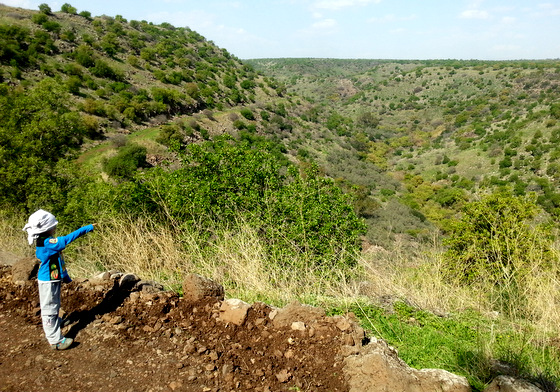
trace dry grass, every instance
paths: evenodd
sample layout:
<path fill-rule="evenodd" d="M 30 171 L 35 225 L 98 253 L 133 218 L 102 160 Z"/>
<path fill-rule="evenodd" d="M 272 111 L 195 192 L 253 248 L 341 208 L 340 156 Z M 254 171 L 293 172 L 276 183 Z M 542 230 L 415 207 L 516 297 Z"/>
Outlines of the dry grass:
<path fill-rule="evenodd" d="M 9 211 L 0 210 L 0 233 L 3 233 L 0 237 L 0 251 L 8 252 L 21 257 L 30 257 L 34 255 L 35 246 L 29 246 L 27 240 L 27 234 L 21 230 L 27 222 L 27 216 Z"/>
<path fill-rule="evenodd" d="M 241 298 L 247 301 L 262 301 L 280 305 L 296 300 L 319 305 L 342 304 L 365 300 L 373 303 L 401 299 L 417 307 L 438 314 L 448 314 L 473 309 L 484 315 L 497 315 L 495 297 L 488 287 L 461 286 L 447 280 L 443 272 L 442 250 L 436 245 L 416 250 L 414 255 L 404 245 L 396 244 L 391 251 L 374 247 L 363 253 L 355 267 L 343 269 L 335 267 L 319 270 L 311 268 L 304 255 L 288 257 L 284 254 L 270 255 L 254 230 L 247 226 L 241 229 L 218 232 L 209 240 L 201 238 L 194 232 L 164 226 L 147 218 L 134 220 L 130 219 L 111 220 L 99 223 L 94 232 L 81 239 L 67 249 L 66 258 L 72 276 L 87 278 L 101 271 L 114 269 L 134 273 L 146 280 L 155 280 L 172 289 L 180 290 L 183 277 L 192 272 L 208 277 L 224 285 L 227 296 Z M 560 322 L 560 268 L 558 264 L 545 266 L 534 262 L 535 268 L 526 277 L 517 294 L 524 299 L 523 303 L 513 303 L 508 316 L 511 321 L 530 320 L 531 327 L 539 337 L 557 333 Z M 1 249 L 21 256 L 33 256 L 34 248 L 27 245 L 25 234 L 21 230 L 27 218 L 3 212 L 0 216 L 0 229 L 3 234 L 0 244 Z"/>
<path fill-rule="evenodd" d="M 249 301 L 263 300 L 275 304 L 282 304 L 295 300 L 313 300 L 320 297 L 339 297 L 349 293 L 338 270 L 322 270 L 322 275 L 312 268 L 306 268 L 307 262 L 304 255 L 299 259 L 280 254 L 271 256 L 265 250 L 265 245 L 248 225 L 240 229 L 218 232 L 209 240 L 200 237 L 193 231 L 179 230 L 173 227 L 165 227 L 147 218 L 135 220 L 114 220 L 103 222 L 97 226 L 96 230 L 67 251 L 66 257 L 72 275 L 86 278 L 105 270 L 117 270 L 136 274 L 144 279 L 157 281 L 169 288 L 180 290 L 183 277 L 189 273 L 197 273 L 219 282 L 225 286 L 227 296 L 242 298 Z"/>

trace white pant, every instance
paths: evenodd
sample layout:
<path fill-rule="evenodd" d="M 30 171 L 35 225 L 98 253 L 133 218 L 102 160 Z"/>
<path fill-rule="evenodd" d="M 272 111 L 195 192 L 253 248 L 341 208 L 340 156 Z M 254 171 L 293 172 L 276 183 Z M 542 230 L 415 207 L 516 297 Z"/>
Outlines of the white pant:
<path fill-rule="evenodd" d="M 61 281 L 38 281 L 40 304 L 43 329 L 46 337 L 50 344 L 55 344 L 60 343 L 63 339 L 61 328 L 61 321 L 59 317 L 61 289 Z"/>

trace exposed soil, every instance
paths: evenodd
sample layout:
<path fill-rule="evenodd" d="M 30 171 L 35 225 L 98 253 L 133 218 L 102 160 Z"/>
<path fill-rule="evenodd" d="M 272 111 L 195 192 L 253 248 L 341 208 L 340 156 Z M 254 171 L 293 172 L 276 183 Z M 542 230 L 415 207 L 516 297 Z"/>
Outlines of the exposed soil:
<path fill-rule="evenodd" d="M 172 293 L 164 292 L 150 294 L 120 289 L 116 281 L 110 280 L 104 283 L 76 282 L 63 286 L 62 307 L 65 314 L 74 323 L 63 330 L 66 336 L 74 338 L 76 342 L 68 351 L 53 351 L 43 335 L 41 323 L 36 282 L 19 285 L 12 283 L 11 267 L 0 267 L 0 391 L 234 391 L 349 391 L 342 370 L 341 348 L 352 343 L 347 332 L 326 317 L 312 328 L 301 330 L 275 325 L 270 316 L 273 309 L 265 304 L 252 304 L 244 323 L 240 326 L 222 321 L 219 317 L 220 300 L 211 297 L 193 303 Z"/>

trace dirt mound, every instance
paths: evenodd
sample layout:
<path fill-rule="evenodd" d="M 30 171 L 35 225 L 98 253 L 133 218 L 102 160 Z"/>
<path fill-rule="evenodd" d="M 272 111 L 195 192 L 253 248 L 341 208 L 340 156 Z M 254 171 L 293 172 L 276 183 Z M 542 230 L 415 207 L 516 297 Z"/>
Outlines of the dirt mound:
<path fill-rule="evenodd" d="M 102 390 L 125 391 L 312 391 L 387 392 L 471 392 L 466 378 L 438 369 L 416 370 L 405 364 L 394 349 L 381 339 L 367 338 L 354 315 L 328 317 L 322 309 L 294 303 L 282 308 L 274 308 L 262 303 L 249 304 L 237 299 L 223 299 L 223 288 L 214 282 L 194 274 L 185 277 L 184 290 L 191 293 L 183 297 L 161 290 L 157 283 L 142 281 L 134 275 L 106 272 L 92 279 L 62 285 L 62 316 L 71 322 L 63 334 L 76 340 L 73 348 L 66 351 L 52 351 L 43 336 L 36 282 L 24 279 L 32 275 L 33 265 L 23 258 L 12 267 L 0 266 L 0 391 L 79 391 Z"/>
<path fill-rule="evenodd" d="M 355 344 L 356 332 L 348 320 L 340 317 L 327 317 L 319 311 L 294 304 L 284 309 L 275 309 L 261 303 L 248 306 L 242 325 L 226 321 L 222 316 L 224 302 L 216 298 L 207 298 L 192 302 L 167 292 L 152 293 L 124 290 L 117 279 L 92 282 L 76 282 L 63 286 L 62 305 L 65 316 L 74 323 L 63 332 L 78 341 L 72 349 L 60 352 L 51 350 L 43 336 L 36 284 L 13 284 L 10 267 L 0 267 L 0 378 L 2 391 L 71 391 L 104 390 L 127 391 L 227 391 L 235 390 L 268 391 L 349 391 L 342 369 L 341 348 Z"/>

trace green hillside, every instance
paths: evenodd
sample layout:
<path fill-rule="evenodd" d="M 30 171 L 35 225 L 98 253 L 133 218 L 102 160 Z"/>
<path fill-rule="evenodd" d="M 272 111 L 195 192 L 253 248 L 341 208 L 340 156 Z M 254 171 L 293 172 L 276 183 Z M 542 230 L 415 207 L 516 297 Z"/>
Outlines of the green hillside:
<path fill-rule="evenodd" d="M 338 133 L 365 163 L 369 162 L 401 184 L 402 201 L 443 229 L 463 202 L 480 192 L 487 193 L 502 187 L 510 187 L 516 196 L 536 191 L 539 204 L 556 220 L 559 214 L 558 171 L 560 124 L 560 61 L 483 62 L 479 61 L 414 61 L 303 59 L 259 59 L 246 61 L 257 70 L 285 84 L 289 92 L 306 99 L 320 108 L 326 125 Z M 324 161 L 330 172 L 344 177 L 344 163 L 331 154 Z M 379 202 L 393 190 L 391 186 L 377 186 L 373 193 Z M 354 183 L 363 182 L 367 174 L 362 174 L 362 180 L 351 177 Z"/>
<path fill-rule="evenodd" d="M 415 367 L 440 367 L 467 376 L 475 391 L 482 390 L 507 365 L 508 372 L 535 380 L 553 392 L 559 371 L 558 328 L 560 313 L 558 219 L 560 215 L 560 60 L 499 62 L 442 60 L 420 61 L 309 59 L 267 59 L 241 60 L 190 29 L 89 13 L 66 4 L 57 12 L 44 3 L 36 11 L 0 5 L 0 224 L 4 236 L 0 247 L 18 254 L 33 255 L 20 233 L 28 214 L 41 207 L 55 213 L 63 232 L 94 221 L 99 223 L 83 245 L 67 253 L 69 268 L 83 276 L 115 268 L 130 271 L 179 291 L 184 274 L 196 272 L 222 282 L 229 296 L 281 305 L 295 300 L 327 307 L 331 313 L 354 312 L 368 330 L 398 347 L 403 358 Z"/>

